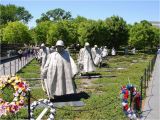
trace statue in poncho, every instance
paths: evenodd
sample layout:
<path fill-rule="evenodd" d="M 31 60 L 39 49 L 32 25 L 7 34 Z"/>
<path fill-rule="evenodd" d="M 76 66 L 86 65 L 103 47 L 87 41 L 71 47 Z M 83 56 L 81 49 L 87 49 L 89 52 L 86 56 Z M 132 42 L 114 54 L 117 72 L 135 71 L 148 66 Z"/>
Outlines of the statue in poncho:
<path fill-rule="evenodd" d="M 39 51 L 39 55 L 41 63 L 41 71 L 42 71 L 47 60 L 48 56 L 50 52 L 49 53 L 49 48 L 44 45 L 46 44 L 42 43 L 41 45 L 41 49 Z"/>
<path fill-rule="evenodd" d="M 136 54 L 136 48 L 134 47 L 131 51 L 132 54 Z"/>
<path fill-rule="evenodd" d="M 111 53 L 112 56 L 115 56 L 116 55 L 116 51 L 113 46 Z"/>
<path fill-rule="evenodd" d="M 47 91 L 47 93 L 50 99 L 52 99 L 56 96 L 60 96 L 65 95 L 76 93 L 76 87 L 73 79 L 78 72 L 77 67 L 73 60 L 67 51 L 65 51 L 64 46 L 64 44 L 62 40 L 58 40 L 56 44 L 56 51 L 50 54 L 49 58 L 48 58 L 44 68 L 43 71 L 42 77 L 45 78 L 46 76 L 45 83 Z"/>
<path fill-rule="evenodd" d="M 50 50 L 50 54 L 51 53 L 55 52 L 55 46 L 51 46 Z"/>
<path fill-rule="evenodd" d="M 99 50 L 97 45 L 94 45 L 94 46 L 91 50 L 93 60 L 95 65 L 100 66 L 100 65 L 102 61 L 101 53 L 100 50 Z"/>
<path fill-rule="evenodd" d="M 84 48 L 81 48 L 79 54 L 78 62 L 81 72 L 86 72 L 84 73 L 91 72 L 95 71 L 95 68 L 92 56 L 90 46 L 88 42 L 86 42 Z"/>
<path fill-rule="evenodd" d="M 108 50 L 106 45 L 103 49 L 102 53 L 101 54 L 103 58 L 107 57 L 108 55 Z"/>
<path fill-rule="evenodd" d="M 44 45 L 46 44 L 42 43 L 41 45 L 41 49 L 39 51 L 39 57 L 41 65 L 41 69 L 40 67 L 41 71 L 41 75 L 44 68 L 44 64 L 45 65 L 50 52 L 49 53 L 49 48 Z M 45 92 L 46 90 L 44 83 L 44 79 L 41 79 L 42 88 Z"/>

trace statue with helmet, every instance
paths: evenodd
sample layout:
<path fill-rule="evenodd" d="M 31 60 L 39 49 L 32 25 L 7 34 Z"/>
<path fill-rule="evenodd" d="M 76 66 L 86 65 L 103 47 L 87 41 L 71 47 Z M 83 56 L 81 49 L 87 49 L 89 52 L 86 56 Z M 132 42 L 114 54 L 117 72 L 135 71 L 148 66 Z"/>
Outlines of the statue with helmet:
<path fill-rule="evenodd" d="M 49 48 L 44 45 L 46 44 L 42 43 L 41 45 L 41 49 L 39 51 L 39 55 L 41 66 L 41 72 L 42 70 L 43 69 L 46 62 L 49 54 L 50 52 L 49 53 Z"/>
<path fill-rule="evenodd" d="M 87 42 L 86 41 L 84 48 L 81 48 L 79 54 L 78 61 L 79 67 L 82 73 L 86 73 L 95 71 L 96 70 L 94 65 L 94 61 L 93 60 L 91 51 L 90 46 L 91 45 Z"/>
<path fill-rule="evenodd" d="M 49 98 L 49 99 L 53 99 L 58 96 L 60 96 L 72 94 L 76 93 L 76 86 L 74 82 L 74 78 L 78 71 L 77 67 L 75 63 L 69 54 L 64 48 L 64 43 L 62 40 L 58 40 L 56 43 L 55 48 L 56 46 L 56 51 L 50 54 L 48 59 L 47 60 L 47 61 L 42 72 L 42 78 L 45 79 L 45 83 L 47 94 Z"/>
<path fill-rule="evenodd" d="M 93 60 L 95 65 L 100 67 L 101 65 L 102 60 L 101 53 L 97 45 L 94 45 L 94 46 L 91 50 Z"/>
<path fill-rule="evenodd" d="M 50 54 L 48 46 L 47 48 L 43 42 L 41 45 L 40 51 L 39 49 L 39 53 L 38 56 L 39 54 L 39 59 L 41 66 L 40 70 L 41 68 L 41 75 L 44 68 L 44 66 L 48 58 L 49 54 Z M 45 92 L 46 91 L 44 83 L 44 79 L 41 79 L 42 88 Z"/>
<path fill-rule="evenodd" d="M 104 47 L 101 54 L 102 56 L 102 58 L 104 58 L 108 56 L 108 51 L 107 46 L 104 46 Z"/>

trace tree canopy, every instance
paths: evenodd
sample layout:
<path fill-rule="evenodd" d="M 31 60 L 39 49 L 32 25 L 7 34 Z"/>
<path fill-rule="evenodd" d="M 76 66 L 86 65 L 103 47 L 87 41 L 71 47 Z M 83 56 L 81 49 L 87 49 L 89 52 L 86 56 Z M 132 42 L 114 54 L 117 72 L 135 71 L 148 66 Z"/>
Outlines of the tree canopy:
<path fill-rule="evenodd" d="M 145 20 L 141 21 L 140 23 L 136 23 L 132 25 L 126 23 L 126 22 L 122 17 L 113 15 L 114 16 L 109 17 L 104 20 L 94 20 L 88 19 L 82 16 L 78 16 L 73 19 L 71 13 L 60 8 L 53 9 L 46 12 L 47 13 L 42 13 L 42 16 L 36 20 L 37 24 L 35 28 L 29 30 L 27 26 L 23 24 L 28 22 L 33 16 L 23 7 L 19 7 L 14 5 L 0 5 L 1 12 L 0 17 L 1 24 L 0 25 L 0 37 L 3 43 L 33 43 L 38 44 L 45 43 L 50 45 L 54 45 L 59 38 L 65 41 L 65 45 L 69 45 L 79 43 L 83 46 L 85 42 L 89 42 L 91 45 L 106 46 L 109 48 L 115 47 L 117 49 L 122 46 L 130 46 L 138 48 L 138 49 L 151 48 L 151 49 L 159 44 L 160 29 L 154 26 L 149 22 Z"/>
<path fill-rule="evenodd" d="M 0 24 L 6 24 L 8 22 L 21 21 L 25 23 L 28 23 L 29 20 L 33 18 L 31 14 L 26 10 L 25 9 L 24 7 L 20 7 L 13 5 L 10 4 L 5 6 L 6 5 L 1 5 L 0 3 L 0 8 L 1 12 L 0 17 L 0 22 L 1 20 Z"/>
<path fill-rule="evenodd" d="M 122 45 L 127 45 L 128 39 L 128 28 L 126 22 L 127 21 L 124 21 L 122 17 L 116 16 L 112 16 L 110 17 L 105 20 L 105 24 L 108 30 L 108 36 L 107 38 L 108 46 L 118 48 Z"/>
<path fill-rule="evenodd" d="M 17 22 L 9 22 L 7 26 L 6 27 L 2 29 L 2 43 L 16 44 L 17 43 L 26 43 L 28 44 L 31 40 L 31 35 L 29 31 L 27 26 L 20 22 L 16 21 Z"/>
<path fill-rule="evenodd" d="M 158 40 L 158 33 L 160 36 L 159 31 L 159 29 L 154 27 L 153 25 L 152 27 L 152 24 L 145 20 L 144 20 L 139 23 L 135 23 L 131 28 L 129 32 L 130 37 L 129 38 L 129 45 L 137 47 L 139 49 L 146 49 L 144 48 L 149 47 L 152 48 L 155 44 L 159 43 L 157 42 Z"/>
<path fill-rule="evenodd" d="M 89 42 L 91 45 L 91 46 L 95 45 L 95 44 L 100 46 L 101 45 L 106 45 L 106 42 L 105 41 L 107 37 L 107 28 L 105 26 L 103 21 L 94 21 L 90 20 L 90 21 L 81 22 L 78 29 L 79 39 L 80 44 L 83 45 L 84 45 L 85 42 Z"/>
<path fill-rule="evenodd" d="M 33 31 L 34 31 L 35 35 L 34 33 L 35 36 L 34 36 L 36 43 L 36 44 L 45 43 L 46 43 L 47 39 L 47 36 L 50 26 L 52 23 L 51 21 L 44 21 L 46 22 L 41 22 L 35 27 Z"/>
<path fill-rule="evenodd" d="M 50 26 L 47 36 L 47 44 L 55 45 L 53 44 L 55 44 L 57 40 L 62 39 L 65 43 L 65 45 L 69 45 L 75 43 L 77 42 L 75 41 L 79 41 L 78 40 L 77 25 L 74 23 L 70 21 L 59 21 L 61 22 L 54 23 Z"/>
<path fill-rule="evenodd" d="M 55 21 L 63 20 L 67 20 L 71 19 L 72 16 L 70 12 L 68 11 L 66 11 L 60 8 L 55 9 L 51 10 L 50 10 L 45 13 L 42 13 L 41 18 L 40 18 L 35 21 L 38 23 L 44 21 L 50 21 L 48 20 L 52 21 L 57 22 Z"/>

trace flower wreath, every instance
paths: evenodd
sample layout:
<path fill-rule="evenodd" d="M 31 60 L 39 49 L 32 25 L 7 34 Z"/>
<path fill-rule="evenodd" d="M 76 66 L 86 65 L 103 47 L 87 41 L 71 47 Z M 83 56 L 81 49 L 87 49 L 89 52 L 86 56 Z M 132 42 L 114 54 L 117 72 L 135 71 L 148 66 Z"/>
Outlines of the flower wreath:
<path fill-rule="evenodd" d="M 136 99 L 136 107 L 137 105 L 140 109 L 140 102 L 141 98 L 140 93 L 135 89 L 137 88 L 132 85 L 128 84 L 127 86 L 122 86 L 120 92 L 120 98 L 122 102 L 123 111 L 125 114 L 127 116 L 131 119 L 137 119 L 138 115 L 137 117 L 137 111 L 134 107 L 134 111 L 133 109 L 129 107 L 128 102 L 129 95 L 131 95 L 131 92 L 133 97 L 135 96 L 140 99 Z"/>
<path fill-rule="evenodd" d="M 38 105 L 42 103 L 50 107 L 50 114 L 48 119 L 46 120 L 54 120 L 55 111 L 56 111 L 53 103 L 51 102 L 50 101 L 50 100 L 45 99 L 41 99 L 37 101 L 34 101 L 31 105 L 30 109 L 31 111 L 30 112 L 31 120 L 34 120 L 34 115 L 33 114 L 34 110 Z"/>
<path fill-rule="evenodd" d="M 9 85 L 10 85 L 14 88 L 15 92 L 14 94 L 13 92 L 14 98 L 10 103 L 6 101 L 1 98 L 0 99 L 0 118 L 3 115 L 7 115 L 9 113 L 17 113 L 20 109 L 21 108 L 24 106 L 24 100 L 26 96 L 27 98 L 27 93 L 29 90 L 29 88 L 25 81 L 23 81 L 19 78 L 21 77 L 15 76 L 1 76 L 0 79 L 0 89 L 3 94 L 3 89 Z"/>

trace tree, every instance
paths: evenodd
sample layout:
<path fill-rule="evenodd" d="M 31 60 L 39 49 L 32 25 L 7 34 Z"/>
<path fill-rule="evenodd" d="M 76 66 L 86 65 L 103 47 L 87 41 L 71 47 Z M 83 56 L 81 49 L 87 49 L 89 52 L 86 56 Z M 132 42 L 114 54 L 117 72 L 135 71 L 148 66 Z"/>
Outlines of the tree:
<path fill-rule="evenodd" d="M 153 40 L 153 46 L 156 47 L 159 45 L 160 45 L 160 28 L 153 26 L 152 29 L 154 33 Z"/>
<path fill-rule="evenodd" d="M 104 27 L 104 23 L 103 21 L 99 21 L 87 20 L 89 21 L 81 22 L 78 29 L 79 39 L 79 41 L 81 45 L 84 45 L 85 42 L 89 42 L 91 45 L 91 46 L 95 45 L 95 44 L 100 46 L 105 45 L 106 45 L 105 40 L 107 37 L 107 30 L 105 26 Z"/>
<path fill-rule="evenodd" d="M 129 32 L 130 37 L 129 38 L 129 44 L 132 46 L 134 46 L 139 49 L 144 49 L 145 51 L 146 47 L 150 47 L 152 50 L 152 47 L 156 44 L 154 43 L 158 43 L 155 41 L 158 41 L 158 28 L 153 27 L 152 24 L 145 20 L 144 20 L 139 23 L 135 23 L 131 28 Z"/>
<path fill-rule="evenodd" d="M 142 46 L 144 46 L 146 38 L 147 38 L 147 34 L 146 34 L 142 24 L 134 24 L 130 30 L 129 33 L 129 45 L 132 46 L 137 47 L 135 48 L 140 49 L 145 48 Z"/>
<path fill-rule="evenodd" d="M 82 16 L 77 16 L 77 17 L 73 19 L 73 23 L 74 22 L 78 24 L 82 22 L 86 22 L 87 20 L 88 19 Z"/>
<path fill-rule="evenodd" d="M 9 22 L 7 26 L 4 28 L 3 27 L 2 42 L 3 43 L 15 44 L 18 43 L 26 43 L 26 44 L 30 43 L 31 39 L 31 35 L 27 26 L 22 23 L 17 21 L 18 22 Z"/>
<path fill-rule="evenodd" d="M 118 48 L 123 45 L 127 45 L 128 39 L 128 28 L 126 22 L 127 21 L 122 20 L 124 19 L 118 16 L 111 16 L 111 17 L 106 19 L 105 22 L 106 27 L 108 30 L 108 37 L 107 41 L 109 46 L 112 47 Z"/>
<path fill-rule="evenodd" d="M 57 22 L 59 23 L 55 23 L 50 26 L 47 36 L 47 44 L 54 45 L 55 45 L 56 41 L 59 40 L 63 40 L 66 46 L 68 38 L 68 36 L 69 34 L 67 30 L 62 22 Z"/>
<path fill-rule="evenodd" d="M 33 45 L 34 43 L 37 47 L 37 44 L 38 46 L 37 35 L 34 28 L 32 28 L 29 30 L 31 37 L 32 41 L 29 42 Z"/>
<path fill-rule="evenodd" d="M 42 14 L 41 18 L 36 20 L 37 23 L 48 20 L 52 21 L 67 20 L 71 19 L 72 16 L 70 12 L 68 10 L 67 12 L 64 10 L 60 8 L 56 8 L 58 9 L 50 10 L 47 12 Z"/>
<path fill-rule="evenodd" d="M 1 23 L 0 24 L 6 24 L 8 22 L 21 21 L 25 23 L 28 23 L 29 20 L 33 18 L 31 14 L 26 10 L 25 9 L 24 7 L 18 7 L 14 5 L 11 5 L 11 4 L 4 6 L 6 5 L 1 5 L 0 3 L 0 11 L 1 9 L 0 19 Z"/>
<path fill-rule="evenodd" d="M 78 24 L 72 21 L 65 20 L 60 22 L 64 23 L 63 24 L 68 33 L 68 35 L 66 39 L 67 39 L 67 43 L 68 45 L 76 43 L 78 43 L 78 31 L 77 30 Z"/>
<path fill-rule="evenodd" d="M 52 25 L 52 22 L 50 21 L 43 21 L 45 22 L 41 22 L 38 24 L 37 25 L 34 29 L 33 32 L 34 30 L 35 36 L 34 36 L 36 44 L 45 43 L 46 43 L 47 39 L 47 34 L 51 25 Z"/>
<path fill-rule="evenodd" d="M 60 39 L 64 41 L 66 46 L 69 45 L 73 44 L 78 42 L 77 24 L 71 21 L 65 20 L 61 21 L 60 21 L 56 23 L 53 23 L 49 29 L 47 36 L 47 44 L 54 45 L 55 45 L 56 41 Z"/>

